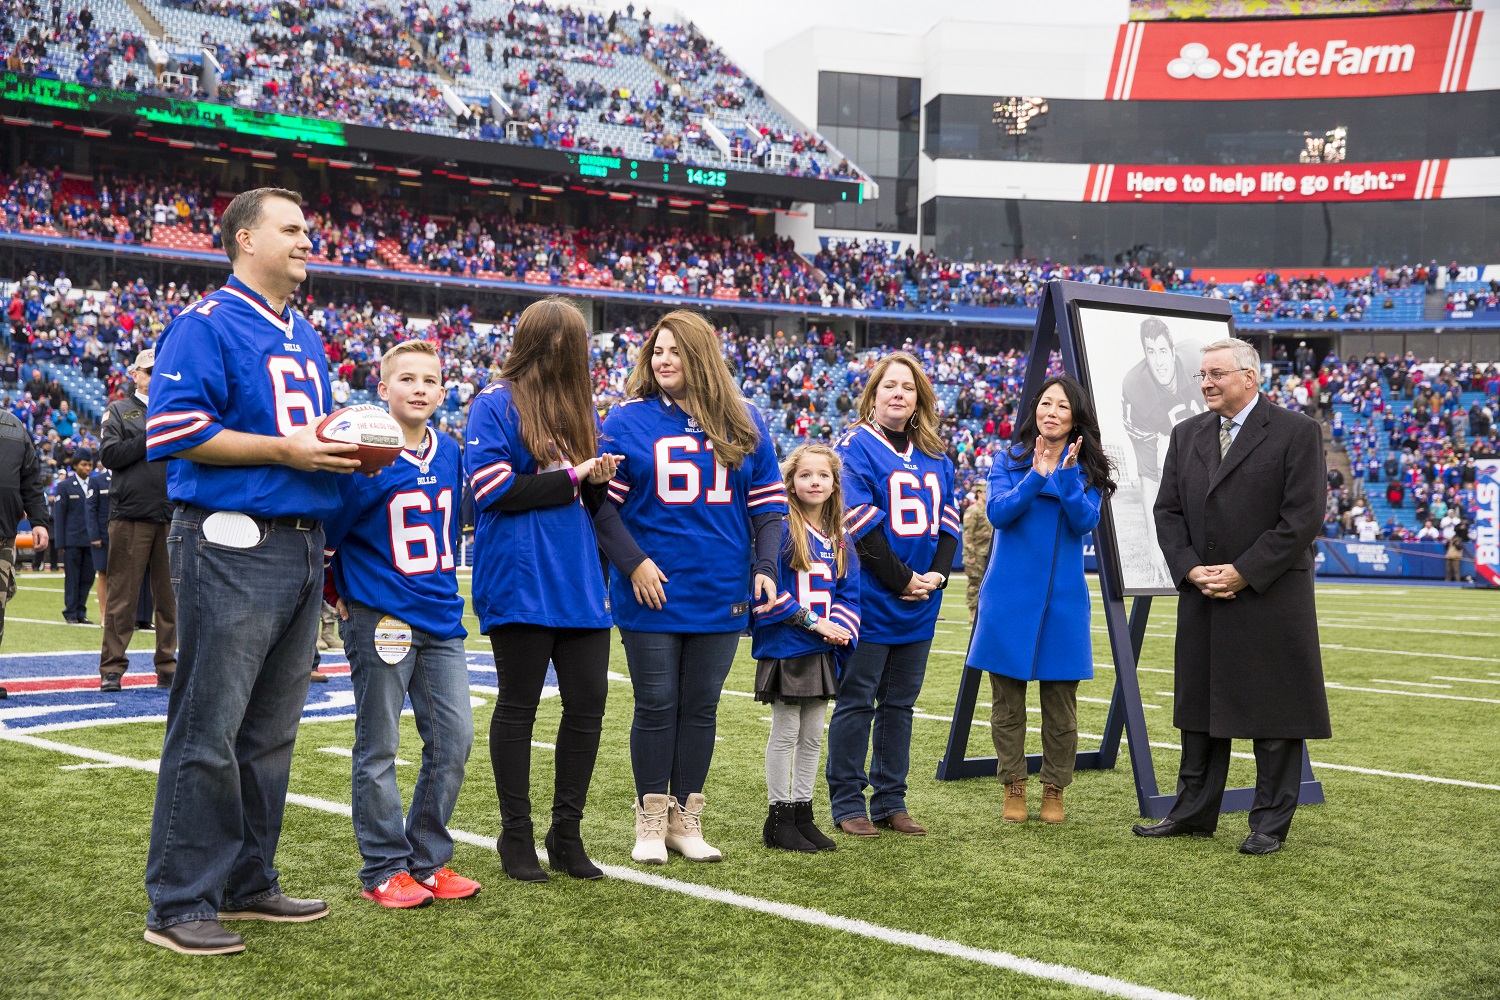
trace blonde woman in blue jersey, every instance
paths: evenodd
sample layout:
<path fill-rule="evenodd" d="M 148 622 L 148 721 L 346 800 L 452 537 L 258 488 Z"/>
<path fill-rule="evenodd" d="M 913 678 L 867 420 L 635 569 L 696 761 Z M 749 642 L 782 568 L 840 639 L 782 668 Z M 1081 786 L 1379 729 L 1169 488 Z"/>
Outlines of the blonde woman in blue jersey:
<path fill-rule="evenodd" d="M 827 775 L 834 822 L 845 835 L 878 836 L 877 825 L 908 836 L 927 832 L 909 816 L 905 802 L 914 703 L 922 685 L 941 600 L 962 535 L 953 489 L 954 467 L 939 439 L 936 395 L 915 357 L 900 351 L 884 357 L 875 365 L 857 406 L 861 420 L 843 436 L 836 448 L 844 464 L 845 526 L 860 558 L 861 642 L 842 667 L 839 696 L 829 726 Z M 863 793 L 872 788 L 868 806 Z"/>
<path fill-rule="evenodd" d="M 770 434 L 759 411 L 742 396 L 732 378 L 714 328 L 699 314 L 679 309 L 663 317 L 649 335 L 627 386 L 629 398 L 610 413 L 603 425 L 606 448 L 622 456 L 608 492 L 631 535 L 649 557 L 627 569 L 616 562 L 611 581 L 611 610 L 622 637 L 635 698 L 630 750 L 637 794 L 635 861 L 661 865 L 671 850 L 692 861 L 720 861 L 723 855 L 702 836 L 703 791 L 713 754 L 718 702 L 753 600 L 761 604 L 776 596 L 776 562 L 786 495 Z"/>
<path fill-rule="evenodd" d="M 818 830 L 813 820 L 812 795 L 821 749 L 826 706 L 838 693 L 836 660 L 856 645 L 859 632 L 859 567 L 842 529 L 843 505 L 838 455 L 826 445 L 812 444 L 796 448 L 781 469 L 790 492 L 778 570 L 778 591 L 774 600 L 755 608 L 752 653 L 757 662 L 755 699 L 772 704 L 771 731 L 766 752 L 766 774 L 770 803 L 763 834 L 764 846 L 802 852 L 836 849 L 835 843 Z"/>

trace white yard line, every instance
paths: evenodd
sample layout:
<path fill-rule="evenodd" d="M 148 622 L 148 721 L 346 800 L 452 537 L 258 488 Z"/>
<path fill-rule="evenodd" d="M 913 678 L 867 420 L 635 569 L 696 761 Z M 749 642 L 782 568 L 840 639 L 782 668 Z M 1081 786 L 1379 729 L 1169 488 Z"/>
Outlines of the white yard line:
<path fill-rule="evenodd" d="M 1469 678 L 1453 676 L 1437 675 L 1432 675 L 1434 680 L 1441 680 L 1483 684 L 1500 685 L 1500 680 L 1496 680 L 1477 678 Z"/>
<path fill-rule="evenodd" d="M 329 746 L 317 748 L 319 752 L 351 759 L 353 758 L 353 750 L 350 748 Z M 399 758 L 395 758 L 393 763 L 397 766 L 413 766 L 413 762 Z"/>
<path fill-rule="evenodd" d="M 1491 663 L 1500 663 L 1500 659 L 1488 657 L 1482 657 L 1400 650 L 1349 646 L 1340 644 L 1325 644 L 1320 645 L 1325 649 L 1393 655 L 1448 659 L 1472 662 Z"/>
<path fill-rule="evenodd" d="M 1415 682 L 1389 679 L 1371 678 L 1369 682 L 1415 687 L 1443 689 L 1450 689 L 1454 686 L 1450 684 L 1436 684 L 1421 682 Z"/>
<path fill-rule="evenodd" d="M 1500 639 L 1500 634 L 1488 632 L 1461 631 L 1445 629 L 1427 629 L 1372 625 L 1361 623 L 1334 622 L 1320 617 L 1317 623 L 1319 628 L 1340 629 L 1362 631 L 1377 631 L 1474 637 Z"/>
<path fill-rule="evenodd" d="M 663 877 L 616 864 L 599 866 L 611 878 L 752 911 L 811 926 L 841 932 L 898 946 L 1012 971 L 1035 979 L 1058 982 L 1129 1000 L 1191 1000 L 1185 996 L 1067 966 L 1049 963 L 996 950 L 976 948 L 959 942 L 831 914 L 813 908 L 763 899 L 717 888 Z M 20 734 L 0 732 L 0 738 L 115 766 L 157 772 L 160 761 L 144 761 Z M 350 804 L 289 792 L 287 803 L 346 818 L 353 816 Z M 494 838 L 451 828 L 453 840 L 493 852 Z"/>
<path fill-rule="evenodd" d="M 1485 703 L 1500 705 L 1500 699 L 1491 699 L 1474 697 L 1440 694 L 1429 692 L 1406 691 L 1378 689 L 1356 686 L 1350 686 L 1332 682 L 1325 682 L 1325 688 L 1333 690 L 1383 694 L 1425 698 Z"/>

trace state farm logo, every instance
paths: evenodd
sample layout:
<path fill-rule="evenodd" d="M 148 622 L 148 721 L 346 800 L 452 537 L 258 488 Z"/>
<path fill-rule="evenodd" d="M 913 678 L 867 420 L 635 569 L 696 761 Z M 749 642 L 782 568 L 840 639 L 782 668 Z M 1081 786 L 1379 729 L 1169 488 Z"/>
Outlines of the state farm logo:
<path fill-rule="evenodd" d="M 1217 60 L 1210 57 L 1208 47 L 1200 43 L 1188 43 L 1181 48 L 1179 57 L 1170 61 L 1167 66 L 1167 73 L 1175 79 L 1183 80 L 1192 77 L 1208 80 L 1218 76 L 1222 67 Z"/>
<path fill-rule="evenodd" d="M 1236 43 L 1228 47 L 1222 63 L 1211 55 L 1208 47 L 1200 42 L 1183 45 L 1178 56 L 1167 63 L 1167 75 L 1178 80 L 1196 79 L 1209 80 L 1221 76 L 1226 79 L 1363 75 L 1373 73 L 1405 73 L 1411 71 L 1417 52 L 1413 44 L 1352 46 L 1344 39 L 1329 40 L 1323 47 L 1301 47 L 1295 42 L 1289 42 L 1285 48 L 1265 48 L 1259 43 Z"/>

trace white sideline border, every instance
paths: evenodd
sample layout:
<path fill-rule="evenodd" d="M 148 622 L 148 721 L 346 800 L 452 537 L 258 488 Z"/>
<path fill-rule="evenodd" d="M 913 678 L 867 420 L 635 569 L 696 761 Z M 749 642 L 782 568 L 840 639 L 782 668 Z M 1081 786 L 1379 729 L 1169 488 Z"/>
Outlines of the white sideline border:
<path fill-rule="evenodd" d="M 1193 1000 L 1189 997 L 1067 966 L 1018 956 L 1002 951 L 977 948 L 944 938 L 891 928 L 798 905 L 777 902 L 717 888 L 672 879 L 617 865 L 600 865 L 609 878 L 663 890 L 899 946 L 1014 972 L 1028 977 L 1062 983 L 1129 1000 Z M 0 731 L 0 739 L 79 757 L 99 763 L 157 773 L 160 761 L 147 761 L 33 737 L 23 733 Z M 352 816 L 351 805 L 307 795 L 288 793 L 287 803 L 347 818 Z M 494 839 L 454 828 L 449 831 L 455 841 L 493 851 Z"/>

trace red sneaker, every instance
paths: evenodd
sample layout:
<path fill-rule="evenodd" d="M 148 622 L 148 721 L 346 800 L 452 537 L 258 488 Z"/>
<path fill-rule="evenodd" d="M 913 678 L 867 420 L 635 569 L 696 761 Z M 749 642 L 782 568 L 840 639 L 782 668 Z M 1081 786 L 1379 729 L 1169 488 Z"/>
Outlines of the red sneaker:
<path fill-rule="evenodd" d="M 417 884 L 430 892 L 432 896 L 438 899 L 460 899 L 473 897 L 478 894 L 482 887 L 478 882 L 458 875 L 446 866 L 439 869 L 426 879 Z"/>
<path fill-rule="evenodd" d="M 434 894 L 413 879 L 408 872 L 399 872 L 373 890 L 362 890 L 361 897 L 375 901 L 386 908 L 408 908 L 425 906 L 431 904 L 434 898 Z"/>

